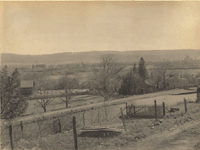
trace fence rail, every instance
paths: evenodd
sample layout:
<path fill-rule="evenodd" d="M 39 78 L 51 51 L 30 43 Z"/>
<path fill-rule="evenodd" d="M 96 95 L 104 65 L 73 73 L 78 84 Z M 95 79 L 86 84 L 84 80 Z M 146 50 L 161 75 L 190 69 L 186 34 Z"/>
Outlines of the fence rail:
<path fill-rule="evenodd" d="M 165 115 L 163 112 L 165 112 L 162 110 L 166 108 L 161 105 L 162 106 L 152 106 L 144 105 L 136 106 L 132 104 L 130 105 L 128 105 L 127 108 L 127 116 L 130 117 L 142 117 L 146 116 L 149 117 L 153 117 L 158 116 L 156 117 L 161 117 Z"/>

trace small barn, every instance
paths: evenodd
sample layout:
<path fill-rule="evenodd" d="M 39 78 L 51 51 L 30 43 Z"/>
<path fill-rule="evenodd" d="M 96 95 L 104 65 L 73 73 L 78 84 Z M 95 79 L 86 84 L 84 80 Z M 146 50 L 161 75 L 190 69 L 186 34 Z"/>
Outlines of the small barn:
<path fill-rule="evenodd" d="M 28 96 L 32 94 L 35 89 L 35 82 L 32 80 L 22 80 L 21 83 L 20 90 L 22 95 L 24 96 Z"/>
<path fill-rule="evenodd" d="M 141 83 L 137 85 L 137 92 L 135 93 L 139 94 L 143 94 L 155 92 L 155 87 L 146 83 L 147 82 L 143 81 Z"/>

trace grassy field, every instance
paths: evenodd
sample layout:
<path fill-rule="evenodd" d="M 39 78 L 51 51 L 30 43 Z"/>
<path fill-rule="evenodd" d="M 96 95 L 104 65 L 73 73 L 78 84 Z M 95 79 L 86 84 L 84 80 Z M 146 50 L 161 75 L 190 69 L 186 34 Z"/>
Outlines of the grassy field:
<path fill-rule="evenodd" d="M 170 106 L 175 105 L 178 103 L 183 102 L 184 97 L 187 101 L 195 101 L 196 99 L 196 94 L 175 95 L 171 95 L 173 94 L 178 94 L 182 93 L 195 91 L 195 88 L 194 88 L 190 90 L 178 89 L 153 93 L 141 95 L 136 95 L 129 97 L 118 99 L 112 99 L 106 102 L 107 105 L 112 105 L 112 103 L 118 103 L 127 102 L 128 104 L 139 105 L 154 105 L 154 100 L 158 101 L 157 102 L 157 105 L 162 105 L 162 102 L 165 102 L 166 107 Z M 103 98 L 98 96 L 88 95 L 78 95 L 80 96 L 75 96 L 70 100 L 68 109 L 75 108 L 79 109 L 82 106 L 90 107 L 90 105 L 92 105 L 91 107 L 103 103 Z M 57 97 L 56 99 L 55 97 L 53 102 L 47 106 L 47 112 L 55 110 L 64 109 L 66 108 L 64 102 L 60 99 L 66 99 L 63 97 Z M 38 104 L 37 100 L 30 100 L 29 102 L 29 106 L 26 111 L 25 115 L 36 113 L 40 113 L 44 112 L 42 108 L 37 106 L 39 105 Z M 58 94 L 63 91 L 57 91 L 53 94 Z M 116 108 L 119 109 L 121 108 Z"/>
<path fill-rule="evenodd" d="M 102 102 L 103 100 L 103 98 L 102 97 L 87 95 L 78 95 L 80 96 L 76 96 L 72 97 L 70 101 L 69 102 L 69 108 L 80 106 L 87 105 L 95 103 Z M 65 103 L 60 99 L 65 99 L 65 97 L 55 97 L 57 98 L 52 98 L 54 99 L 52 103 L 50 103 L 47 107 L 47 111 L 59 110 L 60 109 L 65 109 L 66 107 Z M 39 99 L 37 100 L 29 100 L 29 105 L 25 114 L 26 115 L 34 113 L 41 113 L 45 111 L 40 107 L 38 107 L 38 101 L 40 101 Z"/>
<path fill-rule="evenodd" d="M 23 142 L 16 144 L 20 150 L 24 146 L 24 142 L 28 144 L 24 147 L 31 149 L 35 147 L 38 149 L 53 149 L 60 145 L 59 149 L 73 149 L 73 138 L 71 130 L 68 130 L 68 128 L 72 129 L 72 116 L 76 116 L 77 120 L 77 124 L 78 128 L 82 127 L 86 128 L 89 127 L 97 127 L 95 126 L 114 128 L 119 129 L 123 129 L 122 120 L 118 117 L 121 115 L 120 108 L 123 108 L 125 114 L 127 113 L 124 109 L 126 105 L 122 102 L 127 102 L 129 106 L 130 104 L 139 105 L 154 105 L 154 100 L 157 100 L 157 104 L 159 105 L 165 102 L 167 108 L 170 109 L 170 107 L 175 107 L 181 109 L 176 114 L 185 115 L 184 111 L 183 98 L 184 98 L 188 101 L 195 101 L 197 95 L 193 94 L 175 95 L 170 94 L 176 94 L 185 93 L 187 90 L 179 89 L 174 90 L 161 92 L 142 95 L 137 95 L 130 97 L 108 101 L 106 104 L 111 106 L 106 107 L 106 112 L 102 106 L 102 100 L 99 99 L 101 97 L 94 97 L 87 95 L 78 96 L 71 101 L 77 104 L 77 100 L 83 99 L 83 101 L 91 102 L 90 100 L 98 99 L 101 102 L 86 105 L 82 105 L 77 107 L 67 109 L 69 114 L 64 115 L 63 112 L 66 112 L 66 109 L 61 110 L 57 111 L 52 111 L 45 113 L 41 117 L 45 117 L 44 121 L 40 122 L 36 120 L 31 122 L 32 118 L 33 120 L 36 115 L 19 118 L 16 120 L 26 122 L 29 118 L 30 122 L 29 124 L 24 124 L 24 138 L 18 140 L 15 142 Z M 154 124 L 154 119 L 139 119 L 135 120 L 130 120 L 126 121 L 127 130 L 132 132 L 128 136 L 128 138 L 124 135 L 119 138 L 112 138 L 108 143 L 107 139 L 101 139 L 100 141 L 96 138 L 79 137 L 79 142 L 81 149 L 87 149 L 93 147 L 98 147 L 100 143 L 104 148 L 104 149 L 111 148 L 116 146 L 118 142 L 121 144 L 117 146 L 120 146 L 128 142 L 132 139 L 133 141 L 137 141 L 136 137 L 143 138 L 150 135 L 152 129 L 148 130 L 153 122 Z M 53 128 L 53 121 L 56 119 L 52 117 L 55 113 L 59 113 L 63 115 L 59 117 L 63 123 L 63 134 L 50 135 L 55 134 Z M 192 103 L 187 103 L 188 110 L 188 114 L 194 111 L 200 107 L 199 105 Z M 18 134 L 21 136 L 20 129 L 20 125 L 14 129 L 15 135 L 15 139 Z M 83 126 L 83 112 L 78 112 L 78 110 L 88 109 L 89 108 L 91 109 L 84 112 L 85 125 Z M 173 115 L 166 110 L 166 117 L 165 119 Z M 31 140 L 34 132 L 35 139 Z M 100 115 L 100 121 L 98 121 L 98 115 Z M 39 138 L 40 139 L 39 146 L 37 143 Z M 58 104 L 56 105 L 66 106 L 63 104 Z M 25 138 L 26 133 L 29 140 Z M 116 145 L 110 145 L 114 142 Z M 36 110 L 36 114 L 40 111 Z M 52 118 L 48 120 L 48 116 Z M 170 127 L 170 123 L 166 125 Z M 32 103 L 29 107 L 34 105 Z M 53 142 L 56 141 L 56 143 Z"/>
<path fill-rule="evenodd" d="M 199 125 L 200 105 L 198 104 L 191 103 L 188 110 L 188 113 L 186 114 L 182 112 L 171 113 L 167 113 L 165 117 L 162 119 L 162 123 L 157 124 L 157 120 L 156 122 L 155 119 L 138 119 L 134 118 L 126 119 L 125 121 L 127 132 L 122 132 L 122 134 L 118 136 L 110 137 L 80 137 L 80 131 L 78 128 L 78 145 L 79 149 L 84 150 L 94 149 L 95 150 L 104 150 L 102 149 L 114 150 L 118 149 L 119 150 L 123 149 L 132 150 L 133 148 L 138 150 L 143 149 L 149 149 L 153 150 L 156 149 L 160 150 L 164 148 L 169 149 L 184 148 L 180 140 L 187 140 L 192 142 L 184 142 L 185 146 L 191 149 L 198 146 L 199 132 Z M 36 138 L 28 140 L 23 138 L 16 142 L 15 145 L 17 149 L 28 149 L 41 150 L 46 149 L 51 150 L 60 150 L 64 149 L 73 150 L 74 146 L 73 132 L 72 131 L 65 131 L 62 133 Z M 117 122 L 111 124 L 112 128 L 119 129 L 119 130 L 123 129 L 122 121 L 117 119 Z M 182 103 L 179 107 L 185 107 Z M 5 144 L 5 148 L 9 148 L 9 144 L 7 147 Z"/>

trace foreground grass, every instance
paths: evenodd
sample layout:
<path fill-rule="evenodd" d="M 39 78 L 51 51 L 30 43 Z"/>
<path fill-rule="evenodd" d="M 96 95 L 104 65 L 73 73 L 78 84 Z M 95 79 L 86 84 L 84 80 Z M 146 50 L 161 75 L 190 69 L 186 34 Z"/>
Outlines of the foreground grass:
<path fill-rule="evenodd" d="M 152 125 L 156 123 L 156 119 L 141 119 L 143 118 L 137 119 L 126 119 L 125 121 L 127 132 L 115 137 L 111 138 L 96 138 L 82 137 L 78 137 L 78 145 L 79 149 L 87 150 L 92 149 L 98 149 L 96 150 L 105 149 L 123 149 L 131 145 L 135 145 L 140 142 L 141 142 L 147 138 L 157 134 L 161 134 L 166 131 L 174 131 L 178 129 L 178 128 L 186 123 L 194 122 L 199 120 L 200 112 L 200 104 L 191 103 L 190 108 L 187 114 L 181 112 L 171 113 L 167 113 L 165 117 L 163 118 L 163 122 L 158 125 L 154 126 Z M 42 149 L 55 150 L 74 149 L 74 145 L 73 132 L 71 131 L 65 131 L 65 132 L 53 135 L 48 135 L 44 137 L 40 137 L 33 139 L 28 140 L 26 139 L 21 139 L 17 142 L 15 142 L 15 149 L 31 149 L 44 150 Z M 123 129 L 122 122 L 117 122 L 113 124 L 109 126 L 113 128 Z M 168 144 L 170 141 L 165 140 L 164 143 Z M 183 107 L 183 104 L 178 106 Z M 6 147 L 9 148 L 9 145 Z M 198 142 L 197 145 L 198 148 Z"/>

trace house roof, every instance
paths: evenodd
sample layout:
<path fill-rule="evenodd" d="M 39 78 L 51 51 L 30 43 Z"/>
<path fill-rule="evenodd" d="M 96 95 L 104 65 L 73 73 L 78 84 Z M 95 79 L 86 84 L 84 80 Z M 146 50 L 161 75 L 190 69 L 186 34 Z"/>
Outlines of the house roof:
<path fill-rule="evenodd" d="M 22 80 L 21 83 L 21 88 L 28 88 L 33 87 L 33 80 Z"/>

